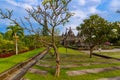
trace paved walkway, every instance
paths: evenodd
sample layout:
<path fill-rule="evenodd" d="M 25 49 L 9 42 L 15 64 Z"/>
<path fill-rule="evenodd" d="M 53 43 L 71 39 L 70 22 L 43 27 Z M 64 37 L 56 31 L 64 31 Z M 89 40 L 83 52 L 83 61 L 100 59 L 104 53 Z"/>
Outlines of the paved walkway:
<path fill-rule="evenodd" d="M 120 70 L 120 66 L 115 66 L 113 67 L 101 68 L 88 69 L 82 70 L 69 71 L 65 72 L 70 76 L 83 75 L 83 74 L 96 73 L 103 72 L 115 70 Z"/>
<path fill-rule="evenodd" d="M 120 80 L 120 76 L 116 77 L 110 78 L 106 78 L 96 79 L 99 80 Z"/>
<path fill-rule="evenodd" d="M 31 68 L 28 70 L 28 72 L 36 74 L 45 75 L 49 72 L 43 70 Z"/>
<path fill-rule="evenodd" d="M 120 52 L 120 49 L 112 49 L 110 50 L 101 50 L 101 52 Z M 82 50 L 81 52 L 89 53 L 89 50 Z M 99 50 L 94 50 L 93 53 L 95 52 L 99 52 Z"/>

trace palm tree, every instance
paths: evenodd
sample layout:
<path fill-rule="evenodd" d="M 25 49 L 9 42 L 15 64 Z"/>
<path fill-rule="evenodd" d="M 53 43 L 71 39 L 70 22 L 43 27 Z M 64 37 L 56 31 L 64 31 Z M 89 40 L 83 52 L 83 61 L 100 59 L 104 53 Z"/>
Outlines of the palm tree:
<path fill-rule="evenodd" d="M 11 25 L 7 27 L 7 30 L 11 32 L 11 34 L 10 34 L 15 41 L 16 52 L 16 56 L 18 53 L 18 40 L 20 36 L 21 38 L 24 34 L 23 28 L 19 27 L 21 26 L 15 25 Z"/>

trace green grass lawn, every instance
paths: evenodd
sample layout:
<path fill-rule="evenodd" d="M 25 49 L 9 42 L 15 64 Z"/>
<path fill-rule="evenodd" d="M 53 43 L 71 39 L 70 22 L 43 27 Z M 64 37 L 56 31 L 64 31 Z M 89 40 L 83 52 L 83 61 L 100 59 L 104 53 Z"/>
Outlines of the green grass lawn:
<path fill-rule="evenodd" d="M 93 58 L 89 58 L 89 55 L 76 50 L 68 49 L 68 51 L 66 54 L 66 49 L 62 47 L 63 48 L 59 48 L 60 55 L 61 59 L 61 66 L 72 65 L 76 65 L 78 66 L 67 68 L 61 68 L 61 74 L 59 78 L 57 78 L 56 80 L 93 80 L 106 77 L 112 77 L 119 76 L 120 74 L 120 70 L 111 71 L 99 73 L 93 74 L 87 74 L 76 76 L 68 76 L 66 73 L 66 71 L 78 70 L 89 69 L 98 68 L 102 68 L 114 66 L 120 66 L 120 65 L 119 61 L 109 59 L 105 59 L 98 57 L 93 56 Z M 48 74 L 43 76 L 44 75 L 40 75 L 31 73 L 28 72 L 24 77 L 29 79 L 32 80 L 54 80 L 56 79 L 55 78 L 54 79 L 55 68 L 40 66 L 36 65 L 32 68 L 34 68 L 42 70 L 48 71 Z M 41 61 L 39 61 L 41 65 L 42 64 L 46 64 L 52 66 L 55 66 L 55 58 L 52 58 L 51 55 L 46 55 L 44 59 Z"/>
<path fill-rule="evenodd" d="M 33 50 L 28 52 L 22 53 L 24 54 L 14 55 L 13 56 L 6 58 L 0 58 L 0 73 L 10 68 L 18 63 L 22 62 L 28 59 L 29 58 L 30 58 L 35 55 L 39 53 L 40 52 L 46 48 L 41 48 L 39 49 Z"/>
<path fill-rule="evenodd" d="M 99 54 L 104 55 L 117 58 L 120 58 L 120 52 L 102 52 L 100 53 L 96 53 Z"/>

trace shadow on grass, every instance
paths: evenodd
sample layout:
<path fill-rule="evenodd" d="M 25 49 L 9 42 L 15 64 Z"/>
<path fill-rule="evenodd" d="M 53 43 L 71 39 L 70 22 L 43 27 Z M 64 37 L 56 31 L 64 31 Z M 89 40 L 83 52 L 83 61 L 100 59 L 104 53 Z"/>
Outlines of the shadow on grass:
<path fill-rule="evenodd" d="M 55 73 L 55 68 L 47 67 L 46 67 L 35 65 L 35 68 L 42 70 L 48 71 L 48 73 L 50 73 L 52 75 L 56 74 Z"/>

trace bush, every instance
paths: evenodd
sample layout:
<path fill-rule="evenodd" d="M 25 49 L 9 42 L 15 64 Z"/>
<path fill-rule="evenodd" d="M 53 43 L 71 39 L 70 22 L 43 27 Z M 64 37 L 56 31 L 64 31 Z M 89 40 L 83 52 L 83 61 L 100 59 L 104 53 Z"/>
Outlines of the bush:
<path fill-rule="evenodd" d="M 1 51 L 0 49 L 0 53 L 6 53 L 10 51 L 13 51 L 14 49 L 14 42 L 12 41 L 1 39 L 0 40 L 0 45 L 1 43 L 0 47 Z"/>

